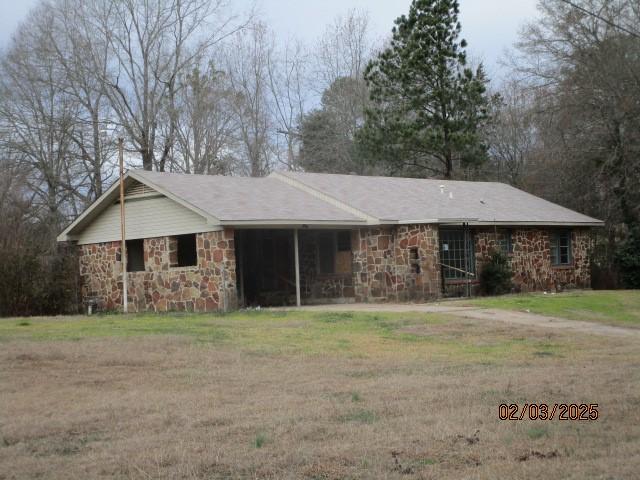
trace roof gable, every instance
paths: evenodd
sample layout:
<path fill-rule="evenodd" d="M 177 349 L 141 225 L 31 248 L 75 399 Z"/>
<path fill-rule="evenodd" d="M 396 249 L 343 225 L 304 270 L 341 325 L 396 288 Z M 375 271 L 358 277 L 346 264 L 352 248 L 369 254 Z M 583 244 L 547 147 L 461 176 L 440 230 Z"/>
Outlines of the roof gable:
<path fill-rule="evenodd" d="M 173 194 L 155 186 L 150 184 L 146 179 L 140 177 L 138 171 L 133 170 L 126 173 L 123 178 L 125 193 L 125 202 L 149 196 L 158 197 L 166 197 L 184 207 L 203 218 L 206 223 L 213 226 L 220 225 L 220 222 L 214 217 L 189 204 Z M 64 241 L 77 240 L 83 231 L 99 217 L 107 211 L 111 210 L 115 202 L 119 202 L 119 189 L 120 183 L 116 181 L 96 200 L 70 224 L 63 230 L 57 238 L 58 241 Z"/>

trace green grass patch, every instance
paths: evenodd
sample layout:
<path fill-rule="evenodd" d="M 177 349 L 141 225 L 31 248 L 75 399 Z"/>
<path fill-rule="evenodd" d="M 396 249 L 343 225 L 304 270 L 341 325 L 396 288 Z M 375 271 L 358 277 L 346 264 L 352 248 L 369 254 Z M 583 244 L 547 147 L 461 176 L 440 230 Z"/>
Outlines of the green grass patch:
<path fill-rule="evenodd" d="M 596 322 L 613 325 L 640 328 L 640 290 L 619 290 L 617 291 L 580 291 L 551 294 L 536 293 L 532 294 L 508 295 L 496 297 L 479 298 L 464 303 L 489 308 L 524 311 L 551 316 L 577 320 Z"/>
<path fill-rule="evenodd" d="M 540 357 L 551 357 L 555 355 L 554 352 L 545 350 L 539 350 L 541 351 L 537 351 L 533 352 L 534 355 Z"/>
<path fill-rule="evenodd" d="M 377 421 L 377 417 L 375 413 L 369 410 L 361 409 L 346 414 L 339 417 L 339 421 L 346 423 L 349 422 L 353 422 L 367 424 L 371 424 Z"/>
<path fill-rule="evenodd" d="M 260 448 L 261 448 L 266 444 L 267 440 L 267 436 L 263 433 L 259 433 L 255 438 L 253 444 L 254 447 L 259 449 Z"/>
<path fill-rule="evenodd" d="M 353 312 L 331 312 L 327 313 L 322 313 L 320 316 L 320 321 L 328 323 L 335 323 L 344 321 L 349 320 L 353 318 Z"/>
<path fill-rule="evenodd" d="M 311 355 L 335 355 L 353 358 L 378 358 L 387 356 L 428 360 L 482 362 L 488 365 L 510 358 L 531 358 L 536 351 L 565 350 L 572 347 L 568 345 L 550 347 L 543 338 L 515 338 L 506 333 L 494 335 L 487 331 L 470 328 L 461 319 L 440 314 L 427 313 L 355 312 L 349 313 L 298 311 L 240 311 L 228 314 L 150 314 L 37 317 L 30 318 L 28 328 L 20 325 L 17 319 L 0 319 L 0 342 L 19 340 L 50 341 L 82 341 L 86 339 L 107 337 L 122 338 L 163 335 L 190 337 L 195 343 L 230 347 L 258 355 L 298 354 Z M 421 329 L 428 329 L 428 335 L 420 334 Z"/>
<path fill-rule="evenodd" d="M 529 438 L 533 440 L 536 440 L 546 436 L 548 436 L 548 429 L 545 427 L 532 427 L 527 430 L 526 433 Z"/>

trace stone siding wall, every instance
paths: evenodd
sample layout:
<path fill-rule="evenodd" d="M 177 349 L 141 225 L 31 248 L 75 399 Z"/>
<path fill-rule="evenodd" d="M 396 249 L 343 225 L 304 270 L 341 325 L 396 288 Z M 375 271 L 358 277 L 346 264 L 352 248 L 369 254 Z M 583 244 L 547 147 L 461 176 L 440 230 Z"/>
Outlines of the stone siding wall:
<path fill-rule="evenodd" d="M 439 265 L 439 231 L 437 225 L 401 225 L 392 227 L 363 228 L 351 231 L 351 273 L 323 275 L 318 273 L 318 248 L 314 232 L 300 232 L 301 285 L 303 299 L 374 302 L 379 301 L 420 301 L 441 297 L 441 269 Z M 145 272 L 129 272 L 129 303 L 131 311 L 209 311 L 236 307 L 236 269 L 233 230 L 196 234 L 197 265 L 192 267 L 177 267 L 177 243 L 172 236 L 144 239 Z M 557 288 L 586 288 L 590 286 L 590 267 L 588 255 L 593 244 L 589 229 L 573 229 L 571 264 L 566 266 L 552 266 L 550 252 L 550 229 L 530 228 L 511 229 L 513 250 L 509 256 L 514 275 L 514 284 L 517 291 L 551 290 Z M 119 310 L 122 303 L 122 279 L 119 241 L 79 246 L 79 259 L 83 300 L 95 299 L 101 309 Z M 500 239 L 507 233 L 504 229 L 482 228 L 473 230 L 476 259 L 476 272 L 480 272 L 491 250 L 498 247 Z M 445 282 L 449 288 L 457 288 L 461 282 Z"/>
<path fill-rule="evenodd" d="M 398 300 L 412 300 L 433 299 L 441 296 L 441 270 L 439 264 L 439 239 L 437 226 L 429 225 L 409 225 L 397 227 L 396 247 L 395 251 L 396 257 L 395 261 L 398 280 Z"/>
<path fill-rule="evenodd" d="M 394 276 L 393 262 L 394 258 L 394 249 L 391 241 L 392 229 L 388 228 L 368 228 L 366 229 L 359 229 L 355 235 L 357 248 L 352 251 L 353 256 L 354 290 L 356 301 L 382 301 L 393 298 L 395 293 L 393 280 Z"/>
<path fill-rule="evenodd" d="M 173 237 L 148 238 L 144 240 L 145 271 L 128 273 L 128 299 L 130 311 L 212 311 L 225 308 L 229 309 L 237 307 L 235 259 L 233 229 L 196 234 L 197 265 L 189 267 L 177 267 L 176 243 Z M 84 245 L 79 246 L 79 257 L 82 297 L 85 302 L 91 299 L 97 301 L 99 308 L 106 310 L 120 310 L 122 303 L 121 242 L 107 242 L 107 243 Z"/>
<path fill-rule="evenodd" d="M 365 228 L 351 231 L 351 273 L 322 274 L 318 272 L 318 258 L 317 231 L 300 231 L 300 251 L 301 295 L 309 303 L 316 301 L 347 301 L 351 300 L 372 302 L 381 301 L 423 300 L 438 297 L 440 293 L 440 270 L 438 264 L 438 227 L 427 225 L 405 225 L 397 227 L 381 228 Z"/>
<path fill-rule="evenodd" d="M 556 266 L 552 265 L 550 246 L 550 237 L 553 231 L 548 229 L 532 228 L 511 229 L 512 241 L 512 252 L 508 254 L 514 275 L 513 280 L 515 289 L 522 292 L 560 289 L 567 288 L 589 288 L 591 282 L 589 253 L 592 247 L 592 237 L 588 228 L 575 228 L 571 230 L 571 263 L 567 265 Z M 499 239 L 507 234 L 505 230 L 497 230 L 489 228 L 475 231 L 476 271 L 479 273 L 492 250 L 499 248 Z"/>
<path fill-rule="evenodd" d="M 403 225 L 398 227 L 358 229 L 352 236 L 354 246 L 353 255 L 353 262 L 355 297 L 357 301 L 391 301 L 420 300 L 439 297 L 440 293 L 440 269 L 437 264 L 439 256 L 438 235 L 437 227 L 429 225 Z"/>

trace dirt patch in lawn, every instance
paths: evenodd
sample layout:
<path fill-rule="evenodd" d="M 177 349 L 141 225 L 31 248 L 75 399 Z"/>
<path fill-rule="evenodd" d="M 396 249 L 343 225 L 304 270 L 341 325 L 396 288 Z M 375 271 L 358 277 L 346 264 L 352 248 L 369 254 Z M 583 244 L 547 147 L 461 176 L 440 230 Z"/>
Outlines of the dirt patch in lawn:
<path fill-rule="evenodd" d="M 549 316 L 523 311 L 465 306 L 455 302 L 443 302 L 438 304 L 352 304 L 327 306 L 331 311 L 344 312 L 382 312 L 403 313 L 418 312 L 453 316 L 473 321 L 500 321 L 520 326 L 569 331 L 597 335 L 630 337 L 640 339 L 640 329 L 621 326 L 604 324 Z M 318 311 L 320 307 L 302 307 L 301 311 Z"/>

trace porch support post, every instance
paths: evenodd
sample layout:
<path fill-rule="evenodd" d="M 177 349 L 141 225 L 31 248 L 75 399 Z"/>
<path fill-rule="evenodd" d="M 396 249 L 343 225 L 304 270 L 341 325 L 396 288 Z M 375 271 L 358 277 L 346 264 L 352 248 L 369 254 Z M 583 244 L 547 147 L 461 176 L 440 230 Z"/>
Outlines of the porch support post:
<path fill-rule="evenodd" d="M 301 305 L 300 280 L 299 252 L 298 228 L 294 229 L 294 253 L 295 271 L 296 293 L 296 303 L 299 308 Z"/>
<path fill-rule="evenodd" d="M 239 288 L 240 304 L 243 308 L 245 305 L 244 285 L 243 260 L 244 236 L 244 231 L 241 230 L 237 232 L 237 240 L 236 249 L 238 253 L 237 257 L 236 276 Z"/>

